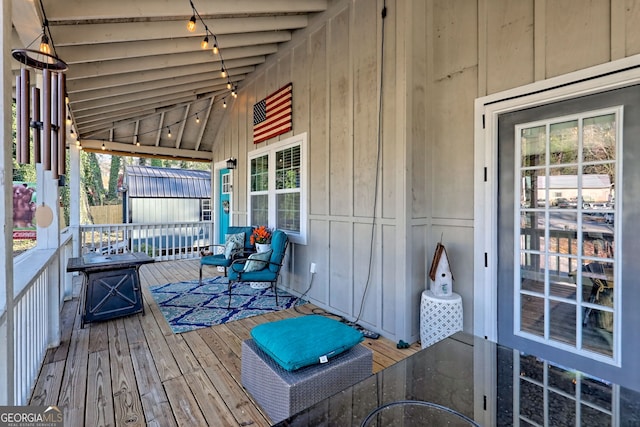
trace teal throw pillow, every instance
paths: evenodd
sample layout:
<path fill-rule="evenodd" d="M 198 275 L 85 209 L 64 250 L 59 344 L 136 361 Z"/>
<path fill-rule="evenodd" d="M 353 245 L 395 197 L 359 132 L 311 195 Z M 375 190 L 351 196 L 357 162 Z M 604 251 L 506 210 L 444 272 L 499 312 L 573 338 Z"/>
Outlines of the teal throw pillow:
<path fill-rule="evenodd" d="M 269 265 L 269 261 L 273 250 L 269 250 L 264 252 L 256 253 L 250 255 L 243 269 L 244 272 L 249 272 L 262 270 Z M 261 261 L 267 261 L 265 262 L 259 262 Z"/>
<path fill-rule="evenodd" d="M 231 259 L 232 255 L 238 250 L 242 249 L 244 246 L 245 233 L 243 231 L 242 233 L 230 234 L 225 234 L 225 250 L 224 254 L 226 259 Z"/>
<path fill-rule="evenodd" d="M 328 362 L 330 358 L 335 356 L 349 349 L 364 340 L 361 332 L 336 320 L 324 316 L 314 315 L 307 315 L 258 325 L 251 330 L 251 335 L 256 345 L 266 353 L 284 369 L 290 371 L 296 370 L 309 365 Z"/>

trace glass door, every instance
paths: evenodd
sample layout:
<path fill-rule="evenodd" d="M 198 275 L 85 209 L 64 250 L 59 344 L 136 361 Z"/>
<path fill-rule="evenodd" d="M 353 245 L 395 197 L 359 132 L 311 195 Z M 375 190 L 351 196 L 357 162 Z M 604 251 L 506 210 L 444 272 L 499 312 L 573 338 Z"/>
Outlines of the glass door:
<path fill-rule="evenodd" d="M 498 262 L 498 342 L 636 389 L 640 389 L 640 315 L 640 289 L 635 278 L 640 277 L 640 266 L 636 255 L 640 250 L 640 143 L 640 86 L 632 86 L 602 93 L 502 114 L 498 119 Z"/>

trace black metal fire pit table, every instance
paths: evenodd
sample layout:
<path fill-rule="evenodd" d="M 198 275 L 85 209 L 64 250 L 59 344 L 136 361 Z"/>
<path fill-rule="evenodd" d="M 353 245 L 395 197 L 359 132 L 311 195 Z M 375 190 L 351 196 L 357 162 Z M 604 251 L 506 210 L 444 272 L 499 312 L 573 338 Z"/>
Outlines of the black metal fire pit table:
<path fill-rule="evenodd" d="M 80 299 L 81 328 L 86 323 L 107 320 L 140 312 L 144 313 L 144 309 L 139 276 L 139 269 L 141 265 L 154 262 L 155 260 L 143 252 L 103 255 L 90 253 L 81 257 L 68 259 L 67 272 L 77 271 L 83 273 L 84 277 Z"/>

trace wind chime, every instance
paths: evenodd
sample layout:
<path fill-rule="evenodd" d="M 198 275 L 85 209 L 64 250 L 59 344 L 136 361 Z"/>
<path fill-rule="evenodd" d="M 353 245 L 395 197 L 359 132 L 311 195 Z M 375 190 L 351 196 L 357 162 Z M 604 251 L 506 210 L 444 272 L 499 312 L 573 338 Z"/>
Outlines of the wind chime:
<path fill-rule="evenodd" d="M 25 49 L 13 49 L 12 56 L 26 67 L 21 68 L 16 78 L 16 119 L 17 123 L 16 152 L 16 161 L 21 164 L 31 163 L 30 136 L 33 140 L 33 162 L 43 165 L 44 170 L 51 171 L 53 179 L 57 180 L 66 173 L 66 76 L 67 64 L 51 53 L 47 31 L 46 19 L 43 28 L 43 33 L 39 50 Z M 31 73 L 29 68 L 42 71 L 42 91 L 36 87 L 31 87 Z"/>

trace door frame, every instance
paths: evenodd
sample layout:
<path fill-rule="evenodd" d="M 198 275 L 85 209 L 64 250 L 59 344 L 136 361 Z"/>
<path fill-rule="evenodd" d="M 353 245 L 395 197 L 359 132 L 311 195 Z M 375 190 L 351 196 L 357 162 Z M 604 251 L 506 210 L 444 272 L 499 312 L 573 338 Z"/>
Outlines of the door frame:
<path fill-rule="evenodd" d="M 223 161 L 216 162 L 213 164 L 212 177 L 212 187 L 211 194 L 213 210 L 212 214 L 212 218 L 214 218 L 213 234 L 213 238 L 212 242 L 219 242 L 219 235 L 218 218 L 221 207 L 220 204 L 220 199 L 219 195 L 221 182 L 220 181 L 220 170 L 227 169 L 226 159 Z M 232 190 L 229 196 L 230 203 L 229 222 L 229 226 L 233 225 L 233 200 L 234 196 L 233 191 L 233 170 L 230 169 Z"/>
<path fill-rule="evenodd" d="M 500 114 L 636 84 L 640 83 L 640 54 L 626 58 L 494 94 L 476 99 L 474 113 L 474 306 L 473 331 L 475 335 L 497 342 L 498 338 L 497 269 L 497 226 L 498 178 L 497 174 L 498 150 L 498 118 Z"/>

